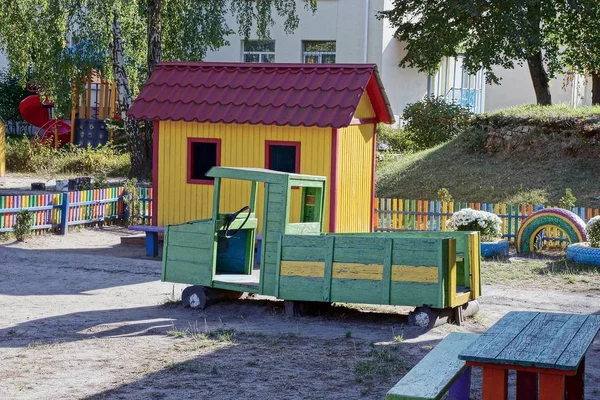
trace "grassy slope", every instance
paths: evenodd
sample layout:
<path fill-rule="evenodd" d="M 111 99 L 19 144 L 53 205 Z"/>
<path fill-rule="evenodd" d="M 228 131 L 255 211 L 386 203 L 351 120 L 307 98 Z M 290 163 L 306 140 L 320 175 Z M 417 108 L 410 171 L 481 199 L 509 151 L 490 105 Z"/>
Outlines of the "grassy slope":
<path fill-rule="evenodd" d="M 570 157 L 561 152 L 546 148 L 531 149 L 516 155 L 498 154 L 494 155 L 468 151 L 465 137 L 460 136 L 454 140 L 438 147 L 406 156 L 379 169 L 377 183 L 377 196 L 382 197 L 397 197 L 411 199 L 436 199 L 437 190 L 445 186 L 457 201 L 490 202 L 507 202 L 516 203 L 530 200 L 535 203 L 543 201 L 550 204 L 556 204 L 566 189 L 570 187 L 577 198 L 577 206 L 600 206 L 600 176 L 600 159 L 593 157 Z"/>

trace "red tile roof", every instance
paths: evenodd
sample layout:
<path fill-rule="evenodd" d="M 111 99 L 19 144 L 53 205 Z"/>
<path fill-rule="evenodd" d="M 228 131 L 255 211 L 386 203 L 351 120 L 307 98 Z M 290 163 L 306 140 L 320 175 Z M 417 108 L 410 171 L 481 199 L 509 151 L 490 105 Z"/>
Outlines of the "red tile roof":
<path fill-rule="evenodd" d="M 223 123 L 305 126 L 340 128 L 349 125 L 363 93 L 367 91 L 377 115 L 377 122 L 393 122 L 393 115 L 375 64 L 271 64 L 243 63 L 203 63 L 175 62 L 158 64 L 129 111 L 128 116 L 138 119 L 189 121 Z"/>

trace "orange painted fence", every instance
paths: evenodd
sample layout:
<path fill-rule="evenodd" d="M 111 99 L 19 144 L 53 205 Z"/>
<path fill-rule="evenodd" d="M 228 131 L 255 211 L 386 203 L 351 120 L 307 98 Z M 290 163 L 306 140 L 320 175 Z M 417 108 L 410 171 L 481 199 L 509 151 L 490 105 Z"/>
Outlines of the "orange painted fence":
<path fill-rule="evenodd" d="M 423 230 L 432 231 L 447 231 L 447 222 L 454 212 L 466 208 L 491 212 L 499 216 L 502 221 L 503 238 L 514 239 L 518 232 L 521 222 L 535 211 L 548 207 L 544 205 L 528 205 L 497 203 L 444 202 L 440 201 L 395 199 L 379 198 L 375 200 L 374 219 L 375 231 Z M 575 207 L 572 211 L 586 221 L 600 214 L 600 210 L 591 208 Z M 566 239 L 563 233 L 554 228 L 548 228 L 545 233 L 545 239 L 563 243 Z"/>
<path fill-rule="evenodd" d="M 123 187 L 115 187 L 111 188 L 94 189 L 79 191 L 73 191 L 61 193 L 43 194 L 0 196 L 0 232 L 11 232 L 15 222 L 17 213 L 22 210 L 26 210 L 32 212 L 32 230 L 40 231 L 45 230 L 57 230 L 65 234 L 69 226 L 78 225 L 88 225 L 120 219 L 127 218 L 127 207 L 123 200 L 125 191 Z M 140 217 L 143 222 L 149 223 L 151 219 L 152 201 L 152 188 L 140 187 L 138 191 L 140 212 Z"/>

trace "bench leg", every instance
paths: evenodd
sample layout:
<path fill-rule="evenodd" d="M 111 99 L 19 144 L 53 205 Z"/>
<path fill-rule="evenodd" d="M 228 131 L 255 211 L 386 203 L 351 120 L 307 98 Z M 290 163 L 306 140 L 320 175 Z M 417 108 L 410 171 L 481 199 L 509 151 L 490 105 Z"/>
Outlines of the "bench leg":
<path fill-rule="evenodd" d="M 516 396 L 517 400 L 538 399 L 538 375 L 536 372 L 522 371 L 516 371 Z"/>
<path fill-rule="evenodd" d="M 506 369 L 496 368 L 489 366 L 484 366 L 482 373 L 483 377 L 482 390 L 482 400 L 508 400 L 508 372 Z"/>
<path fill-rule="evenodd" d="M 566 396 L 565 396 L 567 400 L 584 400 L 584 386 L 585 364 L 585 356 L 581 361 L 575 376 L 567 376 L 565 379 L 566 392 Z"/>
<path fill-rule="evenodd" d="M 471 374 L 471 367 L 467 367 L 461 374 L 458 378 L 452 385 L 448 391 L 448 400 L 469 400 L 470 396 Z"/>
<path fill-rule="evenodd" d="M 159 243 L 158 238 L 158 233 L 156 232 L 146 232 L 146 255 L 150 257 L 157 257 L 158 255 L 158 247 Z"/>

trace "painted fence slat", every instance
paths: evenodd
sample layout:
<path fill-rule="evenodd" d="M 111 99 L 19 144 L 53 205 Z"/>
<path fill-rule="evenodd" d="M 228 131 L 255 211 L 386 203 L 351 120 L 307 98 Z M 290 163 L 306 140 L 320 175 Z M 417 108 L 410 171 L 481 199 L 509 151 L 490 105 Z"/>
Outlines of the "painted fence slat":
<path fill-rule="evenodd" d="M 125 218 L 125 210 L 123 198 L 126 193 L 124 187 L 112 187 L 114 188 L 94 189 L 42 195 L 12 195 L 0 196 L 0 233 L 12 231 L 16 218 L 17 213 L 22 210 L 29 210 L 32 214 L 32 230 L 37 231 L 49 230 L 66 231 L 66 227 L 76 225 L 87 225 Z M 152 192 L 149 188 L 137 187 L 140 206 L 141 224 L 150 223 L 152 207 Z"/>
<path fill-rule="evenodd" d="M 378 221 L 375 227 L 376 231 L 416 230 L 441 231 L 447 231 L 447 222 L 454 212 L 466 208 L 492 212 L 499 216 L 502 221 L 502 231 L 503 237 L 512 240 L 516 238 L 521 222 L 534 212 L 547 207 L 543 205 L 531 205 L 495 203 L 451 202 L 402 199 L 388 199 L 380 198 L 374 203 L 378 205 L 374 211 L 374 221 Z M 549 241 L 551 245 L 558 246 L 565 243 L 564 233 L 552 226 L 544 231 L 544 240 Z M 593 208 L 575 207 L 572 211 L 578 215 L 586 222 L 593 217 L 600 215 L 600 209 Z"/>

